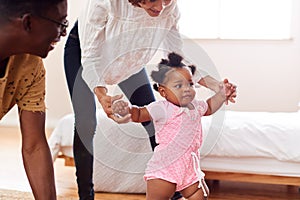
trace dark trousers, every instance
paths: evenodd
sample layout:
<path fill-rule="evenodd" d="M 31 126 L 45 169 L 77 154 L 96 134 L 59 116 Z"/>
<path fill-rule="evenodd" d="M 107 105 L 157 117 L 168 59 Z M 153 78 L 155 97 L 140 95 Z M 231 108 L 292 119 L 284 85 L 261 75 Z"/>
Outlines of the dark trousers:
<path fill-rule="evenodd" d="M 78 193 L 81 200 L 94 200 L 94 195 L 93 182 L 92 178 L 93 172 L 93 139 L 95 132 L 97 123 L 96 118 L 96 107 L 94 94 L 93 94 L 84 81 L 81 76 L 82 71 L 81 60 L 81 53 L 77 27 L 77 22 L 70 33 L 65 46 L 64 59 L 65 72 L 68 86 L 73 106 L 75 117 L 75 130 L 73 148 L 78 188 Z M 145 69 L 143 69 L 138 73 L 133 75 L 129 78 L 119 84 L 119 86 L 129 100 L 133 105 L 142 106 L 150 103 L 155 100 Z M 152 148 L 156 146 L 154 135 L 154 128 L 152 122 L 142 123 L 149 135 Z"/>

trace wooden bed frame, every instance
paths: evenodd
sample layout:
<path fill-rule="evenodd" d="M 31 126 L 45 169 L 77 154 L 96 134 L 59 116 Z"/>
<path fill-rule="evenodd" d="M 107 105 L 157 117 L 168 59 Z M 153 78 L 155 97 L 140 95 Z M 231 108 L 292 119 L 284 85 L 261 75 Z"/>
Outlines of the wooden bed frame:
<path fill-rule="evenodd" d="M 300 177 L 289 177 L 285 176 L 269 175 L 257 174 L 241 173 L 225 172 L 205 171 L 204 170 L 205 176 L 205 178 L 209 180 L 220 180 L 235 181 L 244 182 L 259 183 L 272 184 L 287 185 L 296 186 L 300 186 Z"/>
<path fill-rule="evenodd" d="M 271 175 L 255 174 L 245 173 L 225 172 L 208 171 L 204 171 L 205 175 L 205 179 L 210 180 L 222 180 L 231 181 L 246 182 L 255 183 L 274 184 L 285 185 L 296 186 L 300 186 L 300 177 L 291 177 L 285 176 Z M 73 158 L 63 155 L 59 155 L 58 158 L 60 158 L 64 159 L 64 162 L 65 166 L 75 166 Z"/>

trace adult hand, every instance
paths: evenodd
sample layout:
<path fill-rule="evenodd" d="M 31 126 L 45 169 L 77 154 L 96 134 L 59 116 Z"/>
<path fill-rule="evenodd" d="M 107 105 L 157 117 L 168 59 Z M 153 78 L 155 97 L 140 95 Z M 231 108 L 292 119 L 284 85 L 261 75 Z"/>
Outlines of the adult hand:
<path fill-rule="evenodd" d="M 114 117 L 114 120 L 118 123 L 126 123 L 131 121 L 131 118 L 130 109 L 127 102 L 126 102 L 122 100 L 115 100 L 112 105 L 112 109 Z"/>
<path fill-rule="evenodd" d="M 128 102 L 126 102 L 122 100 L 117 100 L 119 101 L 115 101 L 112 105 L 112 108 L 113 112 L 115 115 L 119 115 L 121 117 L 125 116 L 129 114 L 130 114 L 130 109 L 128 105 Z"/>
<path fill-rule="evenodd" d="M 113 120 L 118 123 L 126 123 L 130 121 L 131 119 L 131 115 L 129 114 L 122 117 L 120 116 L 114 115 L 112 108 L 112 104 L 116 101 L 121 99 L 123 96 L 122 94 L 118 95 L 112 96 L 107 95 L 107 89 L 104 87 L 98 87 L 96 88 L 95 88 L 94 92 L 96 95 L 98 100 L 107 116 Z"/>

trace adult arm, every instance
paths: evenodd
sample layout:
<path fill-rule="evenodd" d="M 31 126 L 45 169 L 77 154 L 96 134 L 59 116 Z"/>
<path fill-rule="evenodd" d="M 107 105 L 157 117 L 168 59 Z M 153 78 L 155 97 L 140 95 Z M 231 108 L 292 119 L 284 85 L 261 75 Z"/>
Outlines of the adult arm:
<path fill-rule="evenodd" d="M 104 0 L 98 1 L 92 0 L 87 4 L 86 4 L 81 16 L 79 17 L 78 22 L 79 33 L 81 49 L 81 59 L 83 70 L 82 76 L 85 81 L 89 87 L 95 94 L 97 98 L 108 117 L 116 121 L 126 120 L 127 118 L 120 119 L 115 117 L 112 113 L 111 108 L 112 103 L 116 100 L 121 98 L 120 94 L 113 97 L 107 94 L 107 88 L 104 86 L 106 85 L 104 81 L 103 76 L 105 68 L 105 62 L 108 58 L 103 55 L 101 50 L 103 47 L 105 39 L 106 39 L 105 32 L 108 14 L 111 5 L 109 0 Z"/>
<path fill-rule="evenodd" d="M 46 139 L 45 130 L 45 104 L 44 100 L 45 96 L 45 71 L 42 60 L 40 57 L 29 55 L 25 55 L 24 57 L 28 71 L 24 75 L 27 79 L 26 75 L 29 76 L 26 82 L 19 82 L 19 87 L 23 90 L 20 90 L 24 95 L 18 99 L 17 103 L 19 110 L 19 118 L 22 137 L 22 154 L 24 167 L 31 187 L 35 198 L 35 199 L 56 200 L 56 195 L 52 160 L 50 150 Z"/>
<path fill-rule="evenodd" d="M 78 19 L 78 28 L 80 41 L 81 51 L 81 59 L 83 70 L 82 76 L 85 81 L 91 90 L 92 92 L 98 86 L 106 86 L 102 78 L 104 67 L 103 68 L 104 62 L 101 60 L 105 59 L 101 53 L 102 44 L 106 37 L 105 35 L 105 31 L 108 14 L 110 7 L 110 0 L 103 0 L 99 1 L 95 0 L 90 0 L 85 6 L 81 14 Z"/>
<path fill-rule="evenodd" d="M 21 132 L 22 136 L 22 154 L 24 167 L 31 187 L 35 198 L 35 199 L 56 200 L 56 195 L 53 166 L 51 155 L 46 138 L 45 131 L 45 112 L 35 112 L 24 110 L 19 110 L 19 115 Z"/>

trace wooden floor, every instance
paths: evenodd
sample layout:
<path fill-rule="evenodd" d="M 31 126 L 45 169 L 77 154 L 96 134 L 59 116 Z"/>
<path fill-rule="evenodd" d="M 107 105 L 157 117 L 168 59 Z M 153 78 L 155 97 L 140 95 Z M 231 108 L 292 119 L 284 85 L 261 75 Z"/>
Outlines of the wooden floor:
<path fill-rule="evenodd" d="M 221 182 L 213 181 L 208 182 L 211 191 L 210 200 L 263 200 L 300 200 L 300 194 L 297 187 L 281 185 L 273 185 L 249 183 L 232 182 L 220 181 Z M 15 128 L 1 127 L 0 125 L 0 158 L 1 162 L 0 169 L 0 188 L 24 191 L 30 191 L 30 188 L 26 178 L 22 163 L 21 155 L 20 136 L 19 130 Z M 58 158 L 54 165 L 56 180 L 57 191 L 58 195 L 68 197 L 68 198 L 73 197 L 77 200 L 77 193 L 75 181 L 75 171 L 74 167 L 68 167 L 64 166 L 64 161 Z M 97 192 L 95 200 L 145 200 L 145 194 L 120 194 L 98 193 Z"/>

